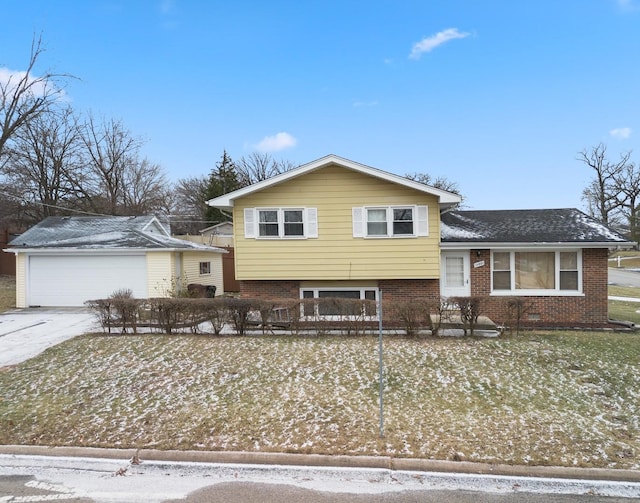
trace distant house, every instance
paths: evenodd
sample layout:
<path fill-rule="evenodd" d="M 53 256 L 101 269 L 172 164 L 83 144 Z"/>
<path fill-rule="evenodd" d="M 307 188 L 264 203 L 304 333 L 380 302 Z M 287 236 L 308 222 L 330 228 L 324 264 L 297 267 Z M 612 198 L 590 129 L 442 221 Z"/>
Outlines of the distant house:
<path fill-rule="evenodd" d="M 130 289 L 137 298 L 165 297 L 190 283 L 215 286 L 218 294 L 223 293 L 222 270 L 222 249 L 172 238 L 169 229 L 154 216 L 126 217 L 49 217 L 11 241 L 5 251 L 14 253 L 16 262 L 16 307 L 43 306 L 82 306 L 86 300 L 105 298 L 117 290 Z"/>
<path fill-rule="evenodd" d="M 499 322 L 505 318 L 505 298 L 512 297 L 532 299 L 534 307 L 528 313 L 528 322 L 550 325 L 604 325 L 607 321 L 607 249 L 614 247 L 629 247 L 634 244 L 577 210 L 550 210 L 475 212 L 456 211 L 460 196 L 333 155 L 329 155 L 274 177 L 210 200 L 208 205 L 233 212 L 236 278 L 243 296 L 311 299 L 326 297 L 343 297 L 375 300 L 383 291 L 385 301 L 409 301 L 416 298 L 438 299 L 442 296 L 478 295 L 486 298 L 487 313 Z"/>
<path fill-rule="evenodd" d="M 227 237 L 231 237 L 233 234 L 233 222 L 221 222 L 221 223 L 208 227 L 199 231 L 199 234 L 206 237 L 214 236 Z"/>

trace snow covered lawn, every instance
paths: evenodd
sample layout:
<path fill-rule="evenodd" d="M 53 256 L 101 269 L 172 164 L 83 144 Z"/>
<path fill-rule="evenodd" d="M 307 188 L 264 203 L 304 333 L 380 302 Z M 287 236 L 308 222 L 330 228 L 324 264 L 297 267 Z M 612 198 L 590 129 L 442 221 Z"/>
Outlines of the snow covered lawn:
<path fill-rule="evenodd" d="M 626 333 L 559 333 L 532 333 L 499 339 L 385 338 L 385 438 L 379 439 L 377 341 L 376 336 L 304 338 L 278 336 L 256 337 L 220 337 L 189 335 L 88 335 L 65 342 L 22 364 L 0 372 L 0 444 L 72 445 L 139 448 L 274 451 L 302 453 L 385 455 L 509 463 L 640 469 L 640 336 Z"/>

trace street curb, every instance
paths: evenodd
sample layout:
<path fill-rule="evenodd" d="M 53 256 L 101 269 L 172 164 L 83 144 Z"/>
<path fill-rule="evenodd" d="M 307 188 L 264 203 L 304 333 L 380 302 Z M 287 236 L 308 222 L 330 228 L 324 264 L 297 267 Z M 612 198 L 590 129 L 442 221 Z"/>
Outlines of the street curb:
<path fill-rule="evenodd" d="M 174 463 L 187 462 L 204 463 L 241 464 L 324 467 L 333 468 L 355 468 L 382 469 L 398 471 L 443 472 L 483 475 L 611 481 L 640 483 L 640 470 L 513 465 L 406 458 L 394 458 L 386 456 L 342 456 L 233 451 L 187 451 L 144 449 L 129 449 L 5 445 L 0 447 L 0 455 L 68 457 L 100 458 L 105 459 L 130 460 L 136 455 L 141 462 L 148 461 Z"/>

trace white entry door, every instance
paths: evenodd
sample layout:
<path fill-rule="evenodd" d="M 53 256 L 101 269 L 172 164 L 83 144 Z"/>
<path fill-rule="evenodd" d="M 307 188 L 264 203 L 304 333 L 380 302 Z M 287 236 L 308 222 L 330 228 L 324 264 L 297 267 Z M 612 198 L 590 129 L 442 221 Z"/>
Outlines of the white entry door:
<path fill-rule="evenodd" d="M 445 297 L 462 296 L 470 296 L 470 263 L 468 251 L 443 251 L 441 255 L 441 295 Z"/>

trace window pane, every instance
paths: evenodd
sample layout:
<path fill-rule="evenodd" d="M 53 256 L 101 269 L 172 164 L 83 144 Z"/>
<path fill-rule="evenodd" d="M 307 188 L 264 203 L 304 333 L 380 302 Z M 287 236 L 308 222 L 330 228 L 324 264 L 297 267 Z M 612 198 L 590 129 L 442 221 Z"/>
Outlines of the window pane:
<path fill-rule="evenodd" d="M 560 270 L 570 270 L 574 271 L 577 270 L 577 252 L 560 252 Z"/>
<path fill-rule="evenodd" d="M 413 210 L 410 208 L 400 208 L 398 209 L 393 209 L 393 235 L 413 235 Z"/>
<path fill-rule="evenodd" d="M 464 286 L 464 259 L 461 257 L 445 257 L 445 283 L 447 287 L 460 287 Z"/>
<path fill-rule="evenodd" d="M 413 212 L 411 208 L 399 208 L 393 210 L 394 220 L 395 221 L 411 221 L 413 220 L 412 216 Z"/>
<path fill-rule="evenodd" d="M 386 209 L 367 209 L 367 235 L 387 235 Z"/>
<path fill-rule="evenodd" d="M 259 236 L 279 236 L 278 225 L 278 214 L 277 210 L 259 210 Z"/>
<path fill-rule="evenodd" d="M 277 210 L 260 210 L 259 213 L 259 219 L 260 223 L 277 223 L 278 219 L 277 218 Z"/>
<path fill-rule="evenodd" d="M 494 270 L 506 271 L 510 270 L 510 252 L 494 252 L 493 257 L 493 262 Z"/>
<path fill-rule="evenodd" d="M 560 290 L 578 290 L 578 271 L 560 271 Z"/>
<path fill-rule="evenodd" d="M 336 316 L 356 314 L 351 312 L 354 309 L 358 308 L 353 306 L 353 301 L 350 302 L 348 299 L 360 299 L 360 290 L 353 291 L 339 290 L 337 291 L 322 291 L 318 292 L 318 297 L 323 300 L 319 301 L 318 311 L 320 315 L 327 316 Z"/>
<path fill-rule="evenodd" d="M 314 298 L 314 292 L 311 290 L 304 290 L 303 293 L 303 298 L 307 299 L 310 298 Z"/>
<path fill-rule="evenodd" d="M 386 236 L 387 234 L 387 226 L 386 222 L 382 223 L 374 223 L 368 222 L 367 225 L 367 234 L 370 235 L 382 235 Z"/>
<path fill-rule="evenodd" d="M 511 275 L 510 271 L 494 271 L 493 276 L 493 290 L 511 290 Z"/>
<path fill-rule="evenodd" d="M 515 252 L 515 289 L 555 289 L 555 252 Z"/>
<path fill-rule="evenodd" d="M 304 236 L 304 229 L 302 223 L 290 223 L 284 222 L 284 236 Z"/>
<path fill-rule="evenodd" d="M 339 290 L 337 291 L 319 291 L 318 294 L 319 298 L 341 298 L 360 299 L 360 290 Z"/>

